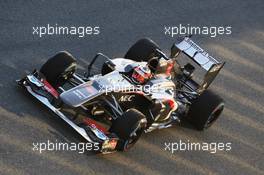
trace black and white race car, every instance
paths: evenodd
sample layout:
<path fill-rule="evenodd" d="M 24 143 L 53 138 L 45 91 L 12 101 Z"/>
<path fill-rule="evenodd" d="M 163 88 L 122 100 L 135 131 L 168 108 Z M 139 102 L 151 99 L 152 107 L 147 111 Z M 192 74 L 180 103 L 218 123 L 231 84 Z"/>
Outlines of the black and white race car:
<path fill-rule="evenodd" d="M 67 123 L 89 142 L 100 144 L 100 152 L 107 153 L 119 150 L 124 151 L 132 147 L 137 141 L 143 132 L 147 133 L 156 129 L 167 128 L 183 120 L 188 121 L 199 130 L 204 130 L 211 126 L 220 115 L 224 108 L 224 103 L 221 97 L 207 89 L 216 76 L 224 65 L 211 56 L 201 48 L 188 37 L 185 37 L 178 40 L 171 48 L 171 55 L 168 57 L 161 51 L 158 45 L 151 40 L 146 38 L 137 41 L 128 51 L 123 58 L 117 58 L 111 59 L 100 52 L 94 57 L 88 66 L 87 72 L 82 75 L 76 73 L 77 62 L 75 58 L 67 52 L 60 52 L 46 62 L 39 71 L 35 70 L 17 82 L 36 98 Z M 178 62 L 177 57 L 180 53 L 187 55 L 189 61 L 195 63 L 206 72 L 203 80 L 199 83 L 193 79 L 194 76 L 195 64 L 187 63 L 182 67 Z M 91 74 L 96 61 L 103 57 L 106 60 L 100 68 L 101 73 L 95 74 Z"/>

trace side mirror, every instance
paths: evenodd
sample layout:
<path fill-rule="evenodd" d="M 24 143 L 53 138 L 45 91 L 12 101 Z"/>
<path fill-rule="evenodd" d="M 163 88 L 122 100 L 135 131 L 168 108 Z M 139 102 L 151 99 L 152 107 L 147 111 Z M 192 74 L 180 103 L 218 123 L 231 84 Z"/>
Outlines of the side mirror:
<path fill-rule="evenodd" d="M 169 60 L 169 59 L 166 55 L 166 54 L 161 51 L 162 50 L 157 49 L 155 50 L 157 55 L 159 58 L 163 57 L 164 59 Z"/>
<path fill-rule="evenodd" d="M 176 43 L 172 45 L 171 49 L 171 53 L 170 57 L 173 58 L 177 57 L 180 53 L 181 51 L 176 45 Z"/>

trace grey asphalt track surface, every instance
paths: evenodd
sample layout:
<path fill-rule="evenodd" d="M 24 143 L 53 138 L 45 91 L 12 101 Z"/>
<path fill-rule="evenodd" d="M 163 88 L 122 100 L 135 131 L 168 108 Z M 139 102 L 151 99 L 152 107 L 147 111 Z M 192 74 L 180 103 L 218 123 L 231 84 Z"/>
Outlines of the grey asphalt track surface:
<path fill-rule="evenodd" d="M 30 1 L 10 1 L 0 1 L 0 146 L 0 174 L 128 174 L 254 174 L 264 174 L 264 150 L 263 146 L 264 140 L 263 102 L 264 96 L 263 80 L 264 52 L 264 4 L 262 0 L 242 1 L 237 0 L 207 1 L 156 1 L 139 1 L 131 0 L 126 2 L 105 0 L 99 1 Z M 134 148 L 125 153 L 117 153 L 106 155 L 82 154 L 72 151 L 47 151 L 41 154 L 32 150 L 32 143 L 49 141 L 57 142 L 78 142 L 80 139 L 76 133 L 62 121 L 21 89 L 16 86 L 15 80 L 21 77 L 35 68 L 38 68 L 50 57 L 58 51 L 67 50 L 75 56 L 81 64 L 91 61 L 92 57 L 99 51 L 113 57 L 122 57 L 130 46 L 138 39 L 147 36 L 156 41 L 167 53 L 175 39 L 164 34 L 164 26 L 176 26 L 180 24 L 190 24 L 194 26 L 232 26 L 232 34 L 219 36 L 214 38 L 204 35 L 197 35 L 192 38 L 214 56 L 227 62 L 225 67 L 211 87 L 226 100 L 226 108 L 220 119 L 208 130 L 204 132 L 199 132 L 189 127 L 177 126 L 143 135 Z M 89 26 L 100 26 L 100 34 L 96 36 L 89 36 L 82 38 L 74 36 L 45 36 L 40 38 L 32 33 L 32 27 L 56 23 L 60 25 Z M 214 154 L 207 151 L 177 151 L 172 154 L 164 149 L 164 142 L 179 142 L 179 140 L 186 142 L 217 142 L 232 143 L 232 151 L 219 151 Z"/>

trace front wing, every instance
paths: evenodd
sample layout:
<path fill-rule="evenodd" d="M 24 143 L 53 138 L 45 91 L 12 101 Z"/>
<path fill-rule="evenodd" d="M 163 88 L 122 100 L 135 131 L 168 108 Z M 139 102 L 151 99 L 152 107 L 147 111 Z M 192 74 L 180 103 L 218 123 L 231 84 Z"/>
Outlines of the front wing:
<path fill-rule="evenodd" d="M 37 74 L 36 70 L 34 73 L 30 74 L 23 78 L 17 81 L 19 85 L 25 88 L 28 92 L 42 103 L 69 125 L 78 133 L 88 142 L 91 143 L 98 144 L 100 148 L 100 150 L 96 150 L 94 151 L 99 151 L 103 153 L 107 153 L 115 151 L 115 149 L 112 145 L 113 145 L 111 141 L 115 140 L 117 142 L 118 139 L 116 138 L 106 136 L 106 135 L 103 131 L 96 127 L 97 126 L 93 123 L 92 123 L 85 129 L 79 126 L 72 121 L 62 112 L 51 103 L 53 97 L 54 98 L 59 98 L 59 95 L 53 92 L 55 91 L 49 83 L 43 79 L 39 79 L 39 77 L 35 75 Z M 89 129 L 89 131 L 86 130 Z M 110 142 L 111 145 L 109 145 Z"/>

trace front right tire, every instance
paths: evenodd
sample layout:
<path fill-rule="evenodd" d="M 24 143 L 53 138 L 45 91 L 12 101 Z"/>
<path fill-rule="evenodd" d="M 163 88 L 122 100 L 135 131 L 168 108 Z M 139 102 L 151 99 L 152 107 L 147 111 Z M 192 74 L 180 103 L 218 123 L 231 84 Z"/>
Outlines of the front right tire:
<path fill-rule="evenodd" d="M 120 151 L 126 151 L 130 149 L 138 140 L 144 131 L 147 123 L 147 121 L 144 114 L 133 108 L 129 109 L 123 113 L 123 115 L 114 120 L 110 129 L 110 132 L 112 132 L 116 134 L 119 138 L 116 149 Z"/>

